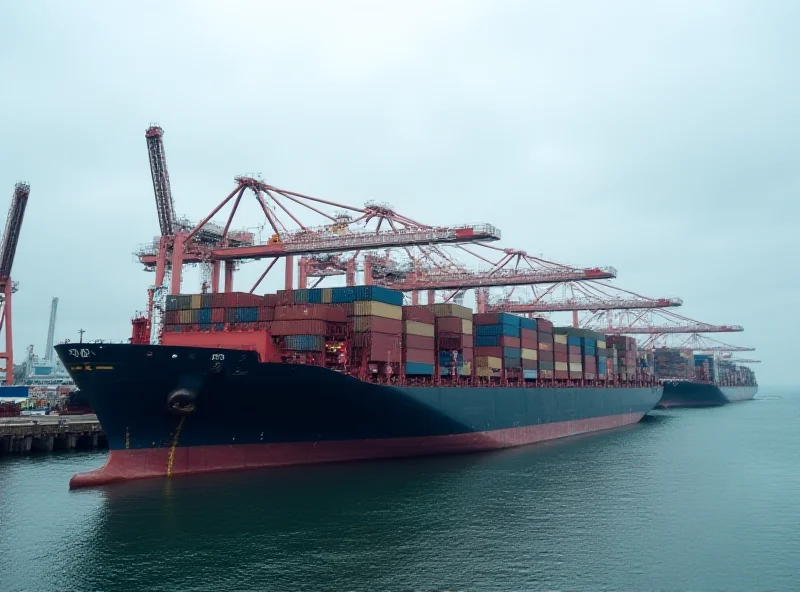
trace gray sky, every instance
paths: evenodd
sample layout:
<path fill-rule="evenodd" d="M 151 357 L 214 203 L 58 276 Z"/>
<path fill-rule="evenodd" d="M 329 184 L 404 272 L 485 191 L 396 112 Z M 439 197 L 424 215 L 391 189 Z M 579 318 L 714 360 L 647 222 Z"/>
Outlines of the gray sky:
<path fill-rule="evenodd" d="M 502 229 L 504 244 L 574 265 L 615 265 L 620 286 L 648 295 L 683 297 L 682 314 L 707 322 L 744 324 L 745 333 L 718 336 L 725 342 L 755 346 L 761 384 L 796 384 L 797 281 L 799 167 L 794 166 L 800 133 L 798 3 L 790 1 L 437 2 L 339 2 L 209 2 L 5 2 L 0 9 L 0 193 L 8 204 L 15 180 L 28 180 L 32 191 L 12 276 L 21 284 L 14 303 L 15 349 L 19 361 L 29 343 L 43 353 L 51 298 L 60 297 L 56 339 L 73 338 L 84 327 L 87 338 L 127 338 L 133 312 L 144 307 L 150 276 L 135 263 L 131 252 L 159 232 L 143 132 L 152 121 L 162 125 L 177 211 L 201 219 L 233 188 L 233 175 L 259 172 L 269 184 L 359 206 L 369 199 L 389 200 L 402 213 L 429 223 L 490 222 Z M 264 267 L 255 262 L 243 268 L 234 287 L 247 291 Z M 251 208 L 236 224 L 263 222 Z M 278 273 L 267 289 L 281 287 Z"/>

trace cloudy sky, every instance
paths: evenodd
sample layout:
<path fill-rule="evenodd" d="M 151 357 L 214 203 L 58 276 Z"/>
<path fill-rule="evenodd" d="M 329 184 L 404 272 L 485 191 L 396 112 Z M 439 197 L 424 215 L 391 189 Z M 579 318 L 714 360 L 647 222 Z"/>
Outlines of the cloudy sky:
<path fill-rule="evenodd" d="M 144 307 L 152 275 L 143 272 L 131 253 L 159 232 L 143 131 L 154 121 L 162 126 L 176 208 L 193 218 L 203 218 L 232 188 L 235 174 L 259 173 L 269 184 L 355 205 L 374 199 L 392 203 L 400 212 L 428 223 L 492 222 L 503 231 L 502 244 L 572 265 L 613 265 L 618 271 L 617 285 L 652 296 L 680 296 L 684 315 L 711 323 L 739 323 L 746 332 L 719 336 L 726 342 L 755 347 L 761 384 L 796 384 L 798 208 L 800 170 L 795 164 L 800 137 L 799 3 L 791 1 L 578 1 L 292 2 L 74 2 L 4 3 L 0 9 L 0 193 L 8 200 L 18 179 L 31 183 L 31 195 L 12 275 L 21 284 L 14 303 L 15 350 L 19 361 L 29 343 L 43 353 L 51 298 L 60 297 L 56 339 L 76 338 L 81 327 L 89 338 L 124 339 L 130 335 L 130 315 Z M 264 267 L 254 262 L 243 267 L 235 287 L 246 291 Z M 236 224 L 257 227 L 264 222 L 252 208 Z M 195 290 L 196 276 L 189 275 L 183 291 Z M 265 288 L 280 288 L 280 273 Z"/>

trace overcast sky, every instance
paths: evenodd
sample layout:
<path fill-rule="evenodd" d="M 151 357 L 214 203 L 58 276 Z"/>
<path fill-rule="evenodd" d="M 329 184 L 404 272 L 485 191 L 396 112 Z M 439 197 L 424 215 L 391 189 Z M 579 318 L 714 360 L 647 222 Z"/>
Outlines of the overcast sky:
<path fill-rule="evenodd" d="M 797 280 L 800 111 L 798 66 L 800 2 L 597 1 L 259 2 L 4 2 L 0 7 L 0 194 L 9 201 L 16 180 L 28 181 L 32 188 L 12 276 L 20 285 L 14 301 L 14 350 L 20 362 L 28 343 L 43 354 L 51 299 L 60 297 L 56 339 L 76 338 L 81 327 L 89 338 L 125 339 L 130 335 L 130 316 L 146 304 L 146 288 L 154 279 L 135 262 L 132 252 L 159 232 L 143 132 L 152 121 L 161 124 L 177 210 L 199 220 L 231 191 L 235 174 L 259 173 L 269 184 L 354 205 L 373 199 L 390 202 L 402 213 L 428 223 L 491 222 L 502 230 L 502 244 L 573 265 L 614 265 L 620 286 L 651 296 L 679 296 L 685 301 L 680 313 L 705 322 L 744 325 L 745 333 L 717 336 L 725 342 L 755 347 L 761 384 L 796 384 Z M 244 266 L 234 287 L 247 291 L 264 266 L 255 262 Z M 236 225 L 260 226 L 264 220 L 251 208 Z M 196 274 L 184 284 L 184 291 L 196 291 Z M 280 288 L 280 272 L 265 287 Z"/>

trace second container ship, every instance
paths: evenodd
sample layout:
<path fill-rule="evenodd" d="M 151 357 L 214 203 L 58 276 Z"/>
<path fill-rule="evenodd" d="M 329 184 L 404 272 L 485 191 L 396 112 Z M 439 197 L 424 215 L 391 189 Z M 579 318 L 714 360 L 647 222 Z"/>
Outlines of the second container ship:
<path fill-rule="evenodd" d="M 135 321 L 131 344 L 60 344 L 55 348 L 85 398 L 95 411 L 109 440 L 110 453 L 105 467 L 72 477 L 72 488 L 140 478 L 270 466 L 464 452 L 510 447 L 613 428 L 637 422 L 662 399 L 663 386 L 636 368 L 636 340 L 578 329 L 553 327 L 550 322 L 502 313 L 474 314 L 471 309 L 453 304 L 403 306 L 402 293 L 371 285 L 339 288 L 282 291 L 264 296 L 241 293 L 192 294 L 168 297 L 161 345 L 148 345 L 142 320 Z"/>
<path fill-rule="evenodd" d="M 654 374 L 662 380 L 664 388 L 663 396 L 658 406 L 663 408 L 678 407 L 705 407 L 718 406 L 753 399 L 758 390 L 758 385 L 753 371 L 749 367 L 740 366 L 728 361 L 717 359 L 714 355 L 694 353 L 690 350 L 664 348 L 653 351 Z"/>

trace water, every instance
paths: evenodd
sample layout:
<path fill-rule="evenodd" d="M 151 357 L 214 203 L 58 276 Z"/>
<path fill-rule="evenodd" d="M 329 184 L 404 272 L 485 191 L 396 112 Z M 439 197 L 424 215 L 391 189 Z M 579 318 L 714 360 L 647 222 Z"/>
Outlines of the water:
<path fill-rule="evenodd" d="M 78 590 L 404 590 L 796 590 L 800 550 L 800 480 L 797 452 L 800 448 L 800 391 L 762 390 L 754 401 L 721 408 L 656 412 L 639 424 L 612 432 L 509 451 L 454 457 L 273 470 L 142 482 L 71 492 L 66 487 L 71 474 L 101 465 L 106 453 L 67 453 L 0 460 L 0 590 Z"/>

